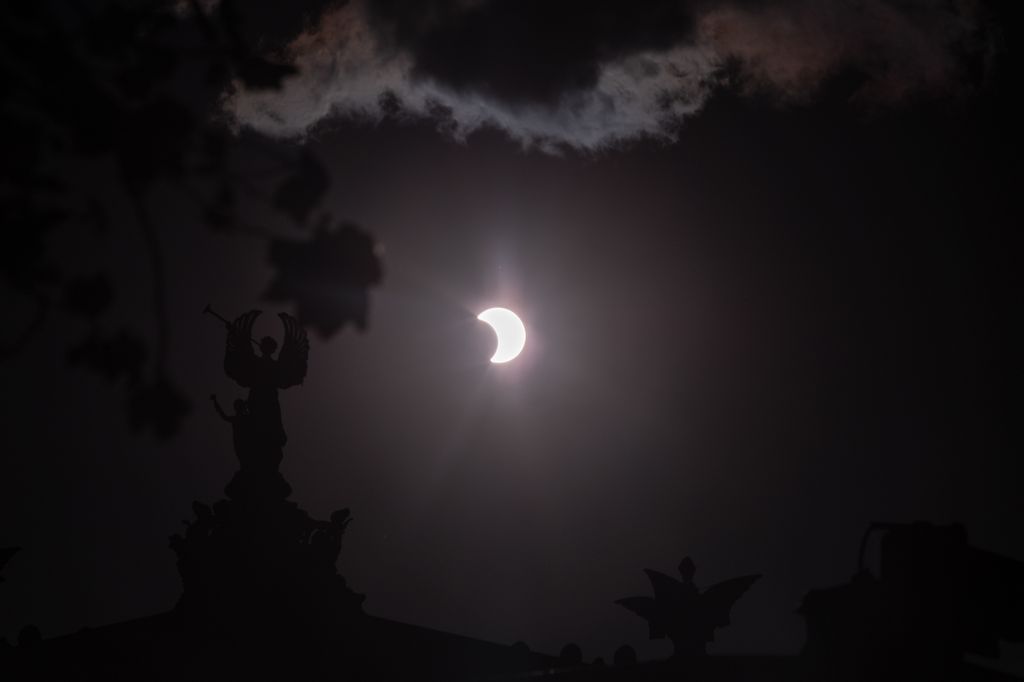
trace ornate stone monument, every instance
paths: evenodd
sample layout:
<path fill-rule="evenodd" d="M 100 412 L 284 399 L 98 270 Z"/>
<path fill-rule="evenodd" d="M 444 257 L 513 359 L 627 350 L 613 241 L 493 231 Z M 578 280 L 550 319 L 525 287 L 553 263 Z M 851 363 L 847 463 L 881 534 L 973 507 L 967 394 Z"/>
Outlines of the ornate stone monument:
<path fill-rule="evenodd" d="M 186 522 L 185 533 L 170 538 L 185 591 L 177 606 L 183 627 L 220 647 L 238 646 L 243 662 L 261 658 L 260 647 L 265 647 L 266 659 L 280 662 L 282 651 L 303 659 L 295 664 L 307 667 L 316 657 L 325 655 L 329 639 L 331 655 L 338 655 L 338 642 L 348 641 L 344 633 L 358 631 L 363 597 L 351 591 L 336 567 L 349 517 L 349 509 L 336 510 L 327 521 L 316 520 L 287 498 L 292 490 L 279 471 L 286 439 L 277 391 L 303 383 L 306 374 L 309 346 L 306 333 L 290 315 L 280 314 L 285 332 L 280 352 L 275 360 L 276 341 L 268 336 L 257 343 L 251 339 L 252 326 L 261 311 L 250 311 L 228 324 L 225 373 L 250 392 L 245 400 L 235 400 L 233 414 L 226 413 L 213 396 L 215 410 L 231 425 L 239 470 L 225 489 L 228 498 L 211 505 L 194 502 L 195 519 Z M 240 669 L 222 671 L 227 674 L 244 672 Z"/>

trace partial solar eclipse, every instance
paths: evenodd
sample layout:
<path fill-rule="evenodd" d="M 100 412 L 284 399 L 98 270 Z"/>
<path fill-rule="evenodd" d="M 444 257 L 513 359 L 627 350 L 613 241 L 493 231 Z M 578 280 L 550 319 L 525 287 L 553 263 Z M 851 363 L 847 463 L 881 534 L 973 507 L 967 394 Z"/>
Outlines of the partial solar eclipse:
<path fill-rule="evenodd" d="M 497 346 L 494 354 L 489 361 L 493 363 L 506 363 L 516 358 L 521 352 L 525 346 L 526 334 L 525 328 L 519 317 L 513 312 L 505 308 L 494 307 L 481 312 L 476 318 L 491 326 L 497 336 Z"/>

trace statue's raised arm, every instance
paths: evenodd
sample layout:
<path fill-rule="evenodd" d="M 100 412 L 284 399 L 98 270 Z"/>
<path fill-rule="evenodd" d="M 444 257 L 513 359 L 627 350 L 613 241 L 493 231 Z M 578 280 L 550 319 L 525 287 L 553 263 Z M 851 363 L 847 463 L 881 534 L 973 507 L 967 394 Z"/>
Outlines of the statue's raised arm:
<path fill-rule="evenodd" d="M 224 368 L 227 375 L 243 387 L 252 387 L 258 380 L 259 369 L 257 359 L 252 344 L 252 327 L 257 317 L 262 313 L 258 310 L 252 310 L 240 316 L 227 326 L 228 330 L 224 363 Z"/>
<path fill-rule="evenodd" d="M 285 332 L 283 343 L 277 362 L 277 387 L 282 389 L 302 384 L 307 372 L 309 345 L 307 334 L 296 319 L 286 313 L 280 313 L 279 316 L 283 323 Z"/>

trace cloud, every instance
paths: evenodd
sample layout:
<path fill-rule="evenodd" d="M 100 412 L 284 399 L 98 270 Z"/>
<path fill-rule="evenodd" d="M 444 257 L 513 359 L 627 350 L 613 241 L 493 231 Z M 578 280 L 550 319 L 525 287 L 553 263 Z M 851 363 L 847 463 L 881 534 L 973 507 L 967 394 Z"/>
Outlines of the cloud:
<path fill-rule="evenodd" d="M 224 109 L 236 125 L 279 137 L 302 137 L 326 121 L 349 118 L 376 121 L 388 116 L 427 119 L 460 140 L 482 127 L 498 128 L 525 146 L 553 151 L 565 147 L 594 150 L 641 138 L 673 139 L 682 120 L 698 111 L 720 87 L 771 93 L 785 100 L 809 99 L 832 75 L 847 71 L 861 76 L 856 98 L 889 105 L 916 95 L 947 95 L 971 87 L 970 68 L 988 48 L 981 12 L 971 0 L 777 0 L 768 3 L 745 0 L 653 0 L 649 3 L 524 0 L 356 0 L 328 9 L 284 47 L 284 57 L 300 69 L 280 91 L 248 91 L 237 84 L 224 96 Z"/>
<path fill-rule="evenodd" d="M 759 89 L 795 100 L 810 97 L 831 76 L 845 70 L 858 74 L 864 81 L 854 97 L 877 104 L 893 104 L 914 95 L 943 95 L 964 92 L 972 87 L 970 74 L 971 56 L 985 55 L 988 40 L 978 3 L 968 0 L 860 0 L 845 2 L 822 2 L 818 0 L 796 0 L 783 3 L 766 3 L 755 8 L 731 3 L 717 3 L 700 16 L 700 41 L 714 46 L 715 53 L 737 61 L 740 87 Z"/>

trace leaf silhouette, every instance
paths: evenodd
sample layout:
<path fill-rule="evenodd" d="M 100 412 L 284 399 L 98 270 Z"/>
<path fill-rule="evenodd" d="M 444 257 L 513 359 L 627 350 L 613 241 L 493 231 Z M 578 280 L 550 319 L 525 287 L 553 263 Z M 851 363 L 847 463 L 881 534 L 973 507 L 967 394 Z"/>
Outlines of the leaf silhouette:
<path fill-rule="evenodd" d="M 77 217 L 79 223 L 91 231 L 96 235 L 103 235 L 109 230 L 109 215 L 103 205 L 93 198 L 89 200 L 87 204 L 80 212 Z"/>
<path fill-rule="evenodd" d="M 311 327 L 324 336 L 330 336 L 351 323 L 361 330 L 366 328 L 368 315 L 368 290 L 382 281 L 383 269 L 374 240 L 369 234 L 352 224 L 343 224 L 335 230 L 319 228 L 310 240 L 302 242 L 279 239 L 271 241 L 270 260 L 277 273 L 264 297 L 269 300 L 295 302 L 297 311 L 297 316 L 303 326 Z"/>
<path fill-rule="evenodd" d="M 320 162 L 308 152 L 303 151 L 293 172 L 274 190 L 273 199 L 274 206 L 290 217 L 298 224 L 304 224 L 329 187 L 329 176 Z"/>
<path fill-rule="evenodd" d="M 237 11 L 236 3 L 226 0 L 221 0 L 217 7 L 216 17 L 219 28 L 230 47 L 231 60 L 236 74 L 246 87 L 253 89 L 279 89 L 284 78 L 298 72 L 294 66 L 272 62 L 254 53 L 244 36 L 243 26 L 244 22 L 242 15 Z"/>
<path fill-rule="evenodd" d="M 47 284 L 59 279 L 58 274 L 46 259 L 46 241 L 49 233 L 60 226 L 67 216 L 62 210 L 41 207 L 28 200 L 14 200 L 0 203 L 0 226 L 4 228 L 5 239 L 4 248 L 0 250 L 0 277 L 9 287 L 24 293 L 35 292 L 40 285 Z"/>
<path fill-rule="evenodd" d="M 129 396 L 128 407 L 128 418 L 130 426 L 135 430 L 151 429 L 158 438 L 167 439 L 177 433 L 185 416 L 190 412 L 191 406 L 187 398 L 162 375 L 152 384 L 138 386 Z"/>
<path fill-rule="evenodd" d="M 232 187 L 227 184 L 223 184 L 214 197 L 203 209 L 203 214 L 205 222 L 210 229 L 216 231 L 230 231 L 236 227 L 236 196 Z"/>
<path fill-rule="evenodd" d="M 144 342 L 136 335 L 126 331 L 122 331 L 110 338 L 90 337 L 84 342 L 73 347 L 68 351 L 67 358 L 71 366 L 92 368 L 112 382 L 125 377 L 132 386 L 138 382 L 146 356 L 146 348 Z"/>
<path fill-rule="evenodd" d="M 117 154 L 124 176 L 133 186 L 142 186 L 160 177 L 179 177 L 183 171 L 184 155 L 187 148 L 187 139 L 194 130 L 193 116 L 183 105 L 169 98 L 155 100 L 126 117 L 118 139 Z"/>
<path fill-rule="evenodd" d="M 261 57 L 250 55 L 237 60 L 236 67 L 239 78 L 251 89 L 280 89 L 284 78 L 297 73 L 297 69 L 291 65 L 271 62 Z"/>
<path fill-rule="evenodd" d="M 69 311 L 90 318 L 95 318 L 108 308 L 113 298 L 113 291 L 109 279 L 102 273 L 97 273 L 92 275 L 80 276 L 73 278 L 65 283 L 63 297 L 64 308 Z"/>

